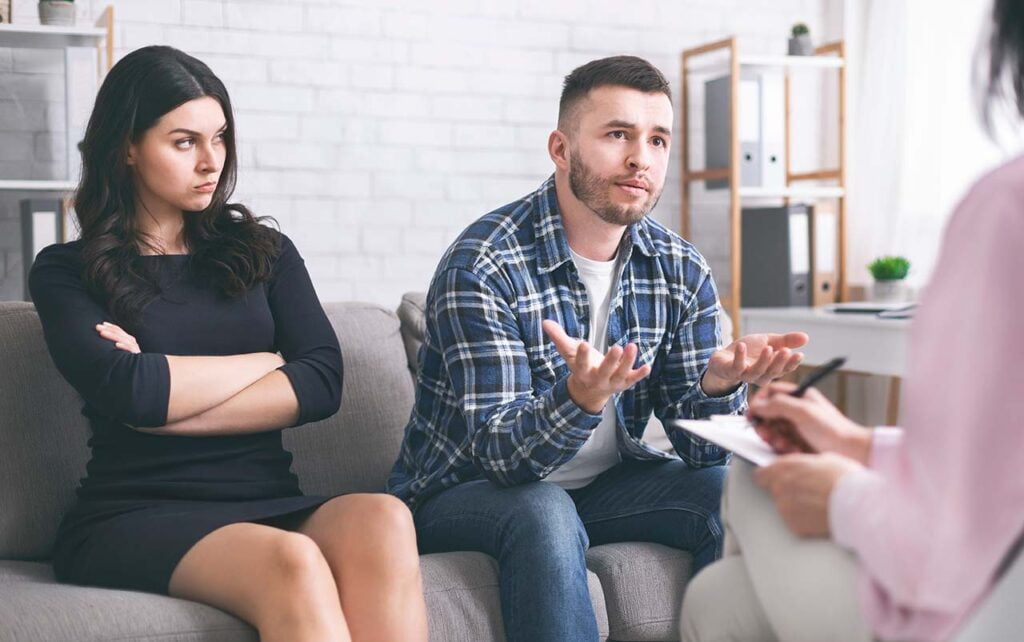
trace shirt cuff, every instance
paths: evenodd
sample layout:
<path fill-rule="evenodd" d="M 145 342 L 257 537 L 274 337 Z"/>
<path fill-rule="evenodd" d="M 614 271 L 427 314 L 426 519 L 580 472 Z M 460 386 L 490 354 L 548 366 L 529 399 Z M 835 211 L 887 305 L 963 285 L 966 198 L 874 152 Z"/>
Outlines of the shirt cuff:
<path fill-rule="evenodd" d="M 171 382 L 169 363 L 166 355 L 158 353 L 138 353 L 127 357 L 136 361 L 134 380 L 145 382 L 144 386 L 134 386 L 130 394 L 126 392 L 124 396 L 128 405 L 126 412 L 121 413 L 120 421 L 130 427 L 158 428 L 166 425 L 168 416 Z"/>
<path fill-rule="evenodd" d="M 891 470 L 895 465 L 900 446 L 903 441 L 904 432 L 901 428 L 885 426 L 878 426 L 872 432 L 872 439 L 869 454 L 869 461 L 868 465 L 872 470 L 879 471 Z"/>
<path fill-rule="evenodd" d="M 725 396 L 710 396 L 704 390 L 701 383 L 706 370 L 700 376 L 696 384 L 696 397 L 693 401 L 703 409 L 708 409 L 712 412 L 701 412 L 700 416 L 706 416 L 710 414 L 730 414 L 745 409 L 748 387 L 747 383 L 741 383 L 737 389 Z"/>
<path fill-rule="evenodd" d="M 563 428 L 570 436 L 586 440 L 603 417 L 603 410 L 595 415 L 579 407 L 568 392 L 567 376 L 556 382 L 548 392 L 549 408 L 548 417 L 552 426 Z M 613 399 L 609 399 L 608 403 L 613 403 Z"/>
<path fill-rule="evenodd" d="M 857 535 L 857 525 L 863 520 L 860 507 L 872 489 L 882 483 L 882 477 L 875 471 L 866 468 L 848 472 L 842 475 L 833 488 L 829 500 L 829 524 L 833 540 L 842 547 L 851 550 L 855 550 Z"/>

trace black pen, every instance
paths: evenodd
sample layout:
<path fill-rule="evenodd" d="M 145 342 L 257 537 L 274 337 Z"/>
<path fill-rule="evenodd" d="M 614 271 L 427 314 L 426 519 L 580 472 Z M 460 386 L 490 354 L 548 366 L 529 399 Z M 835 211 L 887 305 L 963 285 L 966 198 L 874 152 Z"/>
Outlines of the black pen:
<path fill-rule="evenodd" d="M 791 394 L 796 397 L 802 397 L 806 390 L 835 370 L 845 364 L 846 357 L 837 357 L 816 369 L 801 382 L 796 389 Z"/>
<path fill-rule="evenodd" d="M 753 423 L 759 425 L 780 435 L 791 443 L 800 451 L 810 453 L 816 452 L 789 421 L 779 418 L 766 421 L 759 416 L 751 414 L 750 418 Z M 829 374 L 843 365 L 846 361 L 846 357 L 838 357 L 817 368 L 801 382 L 791 395 L 797 397 L 802 397 L 809 388 Z"/>

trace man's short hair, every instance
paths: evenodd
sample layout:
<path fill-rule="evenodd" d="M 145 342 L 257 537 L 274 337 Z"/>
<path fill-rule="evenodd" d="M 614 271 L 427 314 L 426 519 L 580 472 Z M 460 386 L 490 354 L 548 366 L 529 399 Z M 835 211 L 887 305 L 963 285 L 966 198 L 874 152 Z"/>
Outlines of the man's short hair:
<path fill-rule="evenodd" d="M 564 131 L 571 125 L 576 115 L 576 108 L 592 89 L 604 86 L 622 86 L 648 93 L 661 92 L 671 100 L 671 91 L 668 81 L 660 71 L 647 61 L 635 56 L 620 55 L 591 61 L 573 70 L 565 79 L 559 104 L 558 127 Z"/>

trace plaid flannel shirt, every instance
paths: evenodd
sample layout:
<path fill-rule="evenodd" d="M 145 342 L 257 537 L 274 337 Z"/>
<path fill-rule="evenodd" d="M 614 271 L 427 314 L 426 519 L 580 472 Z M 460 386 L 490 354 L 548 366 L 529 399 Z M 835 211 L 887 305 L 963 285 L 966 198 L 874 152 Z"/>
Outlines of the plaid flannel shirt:
<path fill-rule="evenodd" d="M 586 338 L 592 309 L 570 253 L 558 206 L 553 176 L 535 192 L 478 219 L 450 247 L 441 260 L 427 294 L 425 340 L 420 350 L 416 397 L 399 457 L 388 480 L 388 490 L 413 505 L 446 488 L 483 477 L 506 487 L 542 479 L 576 454 L 602 418 L 575 405 L 567 391 L 568 366 L 540 327 L 544 319 L 555 319 L 570 336 Z M 622 271 L 609 310 L 608 345 L 638 344 L 637 366 L 651 364 L 651 375 L 611 399 L 616 407 L 620 452 L 624 458 L 655 460 L 673 457 L 641 441 L 652 410 L 659 419 L 699 418 L 745 410 L 746 385 L 723 397 L 707 397 L 699 383 L 712 353 L 720 344 L 720 304 L 708 264 L 692 245 L 647 216 L 629 227 L 620 247 Z M 694 468 L 724 464 L 729 453 L 680 429 L 667 429 L 676 454 Z"/>

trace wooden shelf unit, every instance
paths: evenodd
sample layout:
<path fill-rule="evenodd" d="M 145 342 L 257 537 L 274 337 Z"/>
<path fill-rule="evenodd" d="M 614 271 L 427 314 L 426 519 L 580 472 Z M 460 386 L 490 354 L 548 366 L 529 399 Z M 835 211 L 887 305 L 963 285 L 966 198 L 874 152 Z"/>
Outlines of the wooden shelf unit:
<path fill-rule="evenodd" d="M 0 47 L 39 49 L 63 49 L 65 53 L 65 113 L 66 163 L 65 178 L 56 180 L 12 179 L 0 179 L 0 191 L 22 191 L 69 194 L 77 188 L 77 173 L 73 160 L 77 147 L 72 121 L 71 96 L 72 74 L 70 48 L 97 47 L 97 76 L 101 77 L 112 67 L 114 52 L 114 8 L 108 5 L 94 26 L 55 26 L 32 24 L 0 24 Z"/>
<path fill-rule="evenodd" d="M 741 203 L 743 198 L 781 198 L 786 204 L 791 199 L 837 199 L 837 224 L 836 289 L 839 301 L 848 300 L 848 286 L 846 270 L 846 163 L 845 159 L 846 93 L 846 63 L 844 41 L 837 41 L 817 48 L 814 56 L 740 55 L 738 38 L 734 36 L 684 50 L 681 57 L 682 154 L 681 189 L 681 231 L 683 237 L 689 239 L 692 200 L 689 188 L 694 181 L 715 180 L 729 180 L 729 249 L 731 276 L 731 289 L 722 296 L 724 306 L 733 320 L 735 337 L 741 336 L 740 325 L 742 236 Z M 784 70 L 785 120 L 784 125 L 785 165 L 785 189 L 741 187 L 738 95 L 742 69 L 769 69 Z M 838 71 L 838 167 L 805 172 L 793 172 L 791 165 L 791 92 L 790 73 L 791 69 L 811 69 L 834 70 Z M 689 121 L 689 83 L 691 74 L 716 72 L 727 73 L 730 79 L 730 162 L 728 167 L 696 169 L 690 168 Z M 709 54 L 728 53 L 725 61 L 706 61 Z M 797 185 L 808 181 L 834 181 L 833 185 Z"/>

